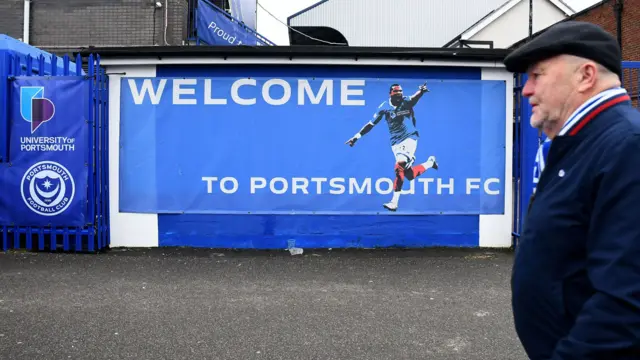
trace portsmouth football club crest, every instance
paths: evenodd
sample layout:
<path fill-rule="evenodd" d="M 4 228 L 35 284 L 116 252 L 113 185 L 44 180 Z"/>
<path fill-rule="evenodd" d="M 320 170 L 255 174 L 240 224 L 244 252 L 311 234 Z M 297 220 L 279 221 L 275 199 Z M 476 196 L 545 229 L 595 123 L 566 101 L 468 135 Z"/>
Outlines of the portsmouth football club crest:
<path fill-rule="evenodd" d="M 75 194 L 75 186 L 73 178 L 71 174 L 65 167 L 58 163 L 53 161 L 41 161 L 31 166 L 25 173 L 22 179 L 21 186 L 21 191 L 22 197 L 26 205 L 33 211 L 38 214 L 45 216 L 54 216 L 60 214 L 66 210 L 70 204 Z"/>

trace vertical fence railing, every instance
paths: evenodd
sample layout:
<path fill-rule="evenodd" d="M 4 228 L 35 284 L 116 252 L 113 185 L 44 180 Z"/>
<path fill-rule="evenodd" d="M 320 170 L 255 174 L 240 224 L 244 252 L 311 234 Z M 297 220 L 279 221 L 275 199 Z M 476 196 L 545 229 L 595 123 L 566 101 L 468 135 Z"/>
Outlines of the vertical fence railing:
<path fill-rule="evenodd" d="M 522 90 L 522 76 L 517 73 L 514 77 L 513 102 L 513 149 L 512 166 L 513 210 L 512 236 L 513 240 L 513 245 L 515 246 L 521 230 L 520 225 L 520 220 L 522 215 L 520 211 L 520 207 L 522 190 L 522 167 L 521 154 L 522 150 L 521 131 L 522 125 L 521 108 L 523 103 Z"/>
<path fill-rule="evenodd" d="M 88 57 L 88 73 L 82 70 L 82 58 L 78 55 L 73 63 L 71 58 L 67 56 L 60 58 L 55 55 L 34 58 L 30 55 L 6 54 L 4 59 L 0 59 L 0 76 L 2 80 L 0 87 L 0 102 L 3 106 L 0 118 L 0 167 L 11 166 L 8 139 L 10 106 L 20 106 L 11 103 L 8 83 L 12 78 L 20 76 L 46 76 L 52 78 L 59 76 L 82 76 L 90 80 L 88 131 L 87 164 L 88 172 L 87 189 L 76 189 L 80 191 L 87 191 L 88 218 L 85 226 L 30 226 L 18 223 L 0 226 L 0 236 L 3 251 L 13 249 L 86 252 L 94 252 L 108 248 L 110 241 L 109 223 L 108 163 L 108 77 L 100 65 L 100 57 L 92 55 Z"/>
<path fill-rule="evenodd" d="M 529 120 L 531 116 L 531 107 L 527 99 L 522 93 L 527 78 L 526 74 L 515 74 L 514 79 L 514 130 L 513 161 L 513 186 L 514 190 L 513 211 L 513 246 L 516 246 L 523 228 L 526 211 L 533 193 L 533 172 L 536 152 L 542 141 L 541 134 L 535 129 L 530 126 Z"/>

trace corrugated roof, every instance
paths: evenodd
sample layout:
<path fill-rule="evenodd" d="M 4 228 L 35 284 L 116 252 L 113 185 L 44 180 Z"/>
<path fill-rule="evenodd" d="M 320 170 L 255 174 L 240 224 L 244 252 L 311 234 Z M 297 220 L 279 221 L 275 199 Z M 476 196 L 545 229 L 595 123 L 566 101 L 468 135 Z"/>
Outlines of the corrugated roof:
<path fill-rule="evenodd" d="M 486 14 L 502 5 L 505 0 L 398 0 L 394 1 L 384 0 L 323 0 L 289 17 L 287 22 L 291 26 L 323 26 L 330 27 L 342 33 L 351 46 L 389 46 L 412 47 L 440 47 Z"/>

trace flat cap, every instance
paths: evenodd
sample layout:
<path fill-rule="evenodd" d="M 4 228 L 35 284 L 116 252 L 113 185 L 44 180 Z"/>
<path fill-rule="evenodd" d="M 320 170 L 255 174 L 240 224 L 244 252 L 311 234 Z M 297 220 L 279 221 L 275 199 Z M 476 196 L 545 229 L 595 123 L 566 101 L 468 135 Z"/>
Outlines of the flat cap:
<path fill-rule="evenodd" d="M 599 26 L 591 23 L 579 21 L 568 21 L 555 24 L 551 26 L 537 37 L 513 51 L 503 60 L 508 71 L 518 73 L 525 73 L 530 66 L 540 61 L 562 54 L 573 55 L 590 59 L 602 65 L 620 76 L 622 72 L 621 65 L 622 59 L 621 50 L 615 38 Z"/>

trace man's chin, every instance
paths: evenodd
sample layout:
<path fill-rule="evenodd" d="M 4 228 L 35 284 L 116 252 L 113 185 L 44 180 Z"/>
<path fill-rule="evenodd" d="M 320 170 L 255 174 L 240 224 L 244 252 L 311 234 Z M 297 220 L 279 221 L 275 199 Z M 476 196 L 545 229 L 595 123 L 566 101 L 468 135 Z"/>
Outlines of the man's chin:
<path fill-rule="evenodd" d="M 536 118 L 531 118 L 530 123 L 531 126 L 536 129 L 542 130 L 544 123 L 545 122 Z"/>

